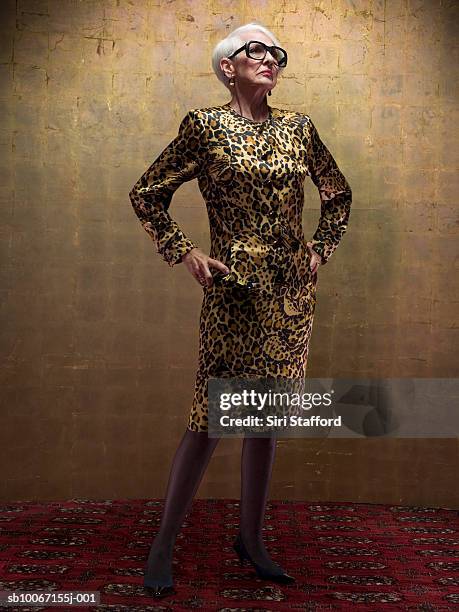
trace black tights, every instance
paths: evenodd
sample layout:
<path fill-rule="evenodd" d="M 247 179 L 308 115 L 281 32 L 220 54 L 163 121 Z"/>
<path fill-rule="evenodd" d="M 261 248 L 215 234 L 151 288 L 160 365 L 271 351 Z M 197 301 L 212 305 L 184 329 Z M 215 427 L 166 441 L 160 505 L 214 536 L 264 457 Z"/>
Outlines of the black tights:
<path fill-rule="evenodd" d="M 168 481 L 165 503 L 158 532 L 152 544 L 145 569 L 145 579 L 158 585 L 172 584 L 172 558 L 175 541 L 201 481 L 214 450 L 221 438 L 209 438 L 206 432 L 194 432 L 187 428 L 174 457 Z M 255 562 L 270 570 L 279 567 L 271 561 L 262 541 L 262 529 L 276 447 L 276 438 L 244 438 L 241 465 L 241 535 L 247 550 Z"/>

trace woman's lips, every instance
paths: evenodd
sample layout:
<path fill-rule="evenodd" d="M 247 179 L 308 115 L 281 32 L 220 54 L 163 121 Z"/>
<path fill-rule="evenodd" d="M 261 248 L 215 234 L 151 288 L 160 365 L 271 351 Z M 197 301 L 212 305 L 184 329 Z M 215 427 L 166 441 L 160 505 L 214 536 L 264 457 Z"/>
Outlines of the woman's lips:
<path fill-rule="evenodd" d="M 272 73 L 268 71 L 264 71 L 262 72 L 261 73 L 261 74 L 266 75 L 272 78 Z"/>

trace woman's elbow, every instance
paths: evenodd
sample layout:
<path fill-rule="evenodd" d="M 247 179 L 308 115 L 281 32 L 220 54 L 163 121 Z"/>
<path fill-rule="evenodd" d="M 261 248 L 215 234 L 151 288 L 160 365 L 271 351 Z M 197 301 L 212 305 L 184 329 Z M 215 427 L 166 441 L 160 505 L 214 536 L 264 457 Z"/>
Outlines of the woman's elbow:
<path fill-rule="evenodd" d="M 131 202 L 134 203 L 132 202 L 138 201 L 138 190 L 137 185 L 134 185 L 131 189 L 129 193 L 129 197 Z"/>

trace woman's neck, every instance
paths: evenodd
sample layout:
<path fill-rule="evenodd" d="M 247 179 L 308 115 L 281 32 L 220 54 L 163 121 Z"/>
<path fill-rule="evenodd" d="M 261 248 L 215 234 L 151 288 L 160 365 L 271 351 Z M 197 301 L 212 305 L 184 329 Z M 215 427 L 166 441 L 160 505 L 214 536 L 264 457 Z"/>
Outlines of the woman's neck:
<path fill-rule="evenodd" d="M 253 100 L 245 100 L 239 97 L 239 101 L 233 94 L 231 101 L 229 103 L 234 110 L 246 118 L 255 121 L 265 121 L 269 116 L 269 111 L 266 96 L 258 102 Z"/>

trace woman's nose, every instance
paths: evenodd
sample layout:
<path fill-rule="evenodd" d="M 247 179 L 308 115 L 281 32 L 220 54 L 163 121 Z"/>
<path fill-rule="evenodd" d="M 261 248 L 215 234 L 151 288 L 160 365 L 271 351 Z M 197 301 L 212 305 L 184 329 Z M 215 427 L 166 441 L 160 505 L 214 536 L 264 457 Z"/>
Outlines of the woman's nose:
<path fill-rule="evenodd" d="M 271 67 L 277 63 L 275 59 L 268 50 L 264 59 L 264 63 L 269 63 Z"/>

